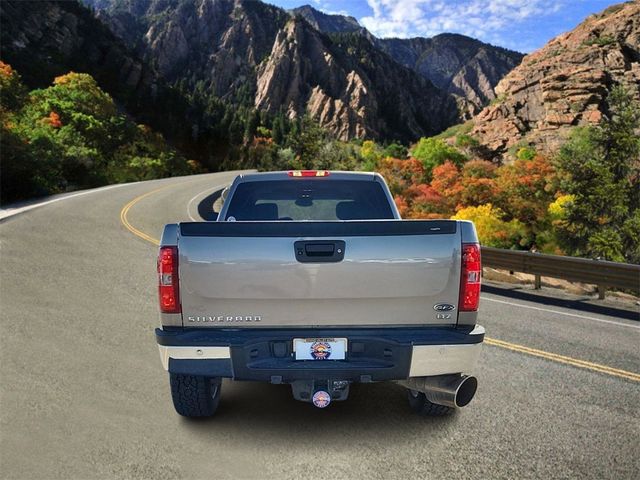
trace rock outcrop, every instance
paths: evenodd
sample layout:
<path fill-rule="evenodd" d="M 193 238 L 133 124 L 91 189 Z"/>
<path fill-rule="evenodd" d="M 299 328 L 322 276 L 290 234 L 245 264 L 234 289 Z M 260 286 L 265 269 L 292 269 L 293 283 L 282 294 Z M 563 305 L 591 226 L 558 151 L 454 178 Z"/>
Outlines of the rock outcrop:
<path fill-rule="evenodd" d="M 335 14 L 328 14 L 320 11 L 309 5 L 305 5 L 291 10 L 294 15 L 298 15 L 304 17 L 316 30 L 327 33 L 361 32 L 365 30 L 354 17 L 350 16 Z"/>
<path fill-rule="evenodd" d="M 574 126 L 596 124 L 607 112 L 607 96 L 613 85 L 621 84 L 640 102 L 640 3 L 634 1 L 609 7 L 601 13 L 589 17 L 573 31 L 558 36 L 541 49 L 525 57 L 522 63 L 504 78 L 496 87 L 497 100 L 480 112 L 474 119 L 475 125 L 471 133 L 494 158 L 502 158 L 510 147 L 529 144 L 541 151 L 551 153 L 557 150 Z"/>
<path fill-rule="evenodd" d="M 430 38 L 417 37 L 408 39 L 392 38 L 376 38 L 352 17 L 326 14 L 308 5 L 291 10 L 294 14 L 302 16 L 315 28 L 326 33 L 358 33 L 371 41 L 375 47 L 390 55 L 397 62 L 415 71 L 444 91 L 457 97 L 461 108 L 461 112 L 465 118 L 477 113 L 495 97 L 494 88 L 505 75 L 521 62 L 523 54 L 503 48 L 494 46 L 466 36 L 457 34 L 443 34 Z"/>
<path fill-rule="evenodd" d="M 414 70 L 446 92 L 458 96 L 463 116 L 470 117 L 495 98 L 494 88 L 505 75 L 520 63 L 523 57 L 520 53 L 487 44 L 465 36 L 456 34 L 443 34 L 430 38 L 394 39 L 379 39 L 377 45 L 400 63 Z"/>

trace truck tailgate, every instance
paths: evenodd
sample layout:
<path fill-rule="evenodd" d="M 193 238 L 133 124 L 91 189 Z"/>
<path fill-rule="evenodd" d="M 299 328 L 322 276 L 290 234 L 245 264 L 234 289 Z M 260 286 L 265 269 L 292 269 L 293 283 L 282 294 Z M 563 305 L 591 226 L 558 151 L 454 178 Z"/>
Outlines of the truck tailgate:
<path fill-rule="evenodd" d="M 217 328 L 295 327 L 456 324 L 460 283 L 461 237 L 456 221 L 423 221 L 388 220 L 382 221 L 296 222 L 221 222 L 181 224 L 178 243 L 180 290 L 184 326 Z M 437 310 L 434 305 L 445 305 Z"/>

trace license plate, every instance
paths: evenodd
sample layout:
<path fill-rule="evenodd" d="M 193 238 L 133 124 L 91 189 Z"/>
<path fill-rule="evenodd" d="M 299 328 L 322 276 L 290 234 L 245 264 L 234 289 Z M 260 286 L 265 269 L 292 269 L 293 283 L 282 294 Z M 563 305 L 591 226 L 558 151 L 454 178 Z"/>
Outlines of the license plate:
<path fill-rule="evenodd" d="M 293 340 L 293 348 L 296 360 L 342 360 L 346 359 L 347 343 L 347 338 L 297 338 Z"/>

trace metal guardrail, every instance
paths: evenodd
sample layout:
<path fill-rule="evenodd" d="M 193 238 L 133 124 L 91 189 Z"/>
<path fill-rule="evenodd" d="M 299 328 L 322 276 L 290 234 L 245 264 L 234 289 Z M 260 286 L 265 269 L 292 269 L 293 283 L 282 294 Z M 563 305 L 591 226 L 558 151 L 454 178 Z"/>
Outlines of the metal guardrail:
<path fill-rule="evenodd" d="M 484 266 L 526 273 L 535 275 L 535 288 L 539 289 L 541 285 L 541 276 L 556 278 L 590 284 L 597 285 L 600 299 L 604 298 L 606 288 L 619 288 L 640 292 L 640 265 L 627 264 L 614 262 L 544 254 L 522 251 L 508 250 L 489 247 L 482 247 L 482 261 Z"/>

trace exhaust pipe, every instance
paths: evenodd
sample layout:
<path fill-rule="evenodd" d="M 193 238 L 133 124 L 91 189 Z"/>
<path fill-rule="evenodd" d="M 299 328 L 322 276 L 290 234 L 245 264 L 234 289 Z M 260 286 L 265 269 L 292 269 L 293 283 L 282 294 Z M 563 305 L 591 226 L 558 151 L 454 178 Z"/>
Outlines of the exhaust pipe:
<path fill-rule="evenodd" d="M 475 395 L 477 388 L 477 380 L 475 376 L 459 375 L 440 375 L 442 376 L 420 377 L 413 377 L 399 383 L 407 388 L 424 393 L 427 399 L 432 403 L 456 408 L 460 408 L 469 404 Z"/>

